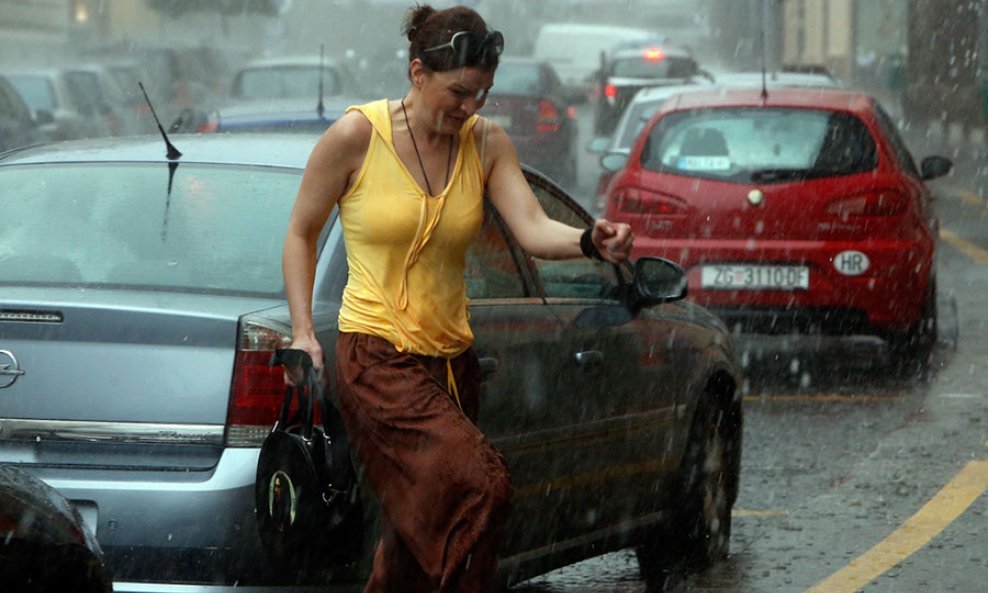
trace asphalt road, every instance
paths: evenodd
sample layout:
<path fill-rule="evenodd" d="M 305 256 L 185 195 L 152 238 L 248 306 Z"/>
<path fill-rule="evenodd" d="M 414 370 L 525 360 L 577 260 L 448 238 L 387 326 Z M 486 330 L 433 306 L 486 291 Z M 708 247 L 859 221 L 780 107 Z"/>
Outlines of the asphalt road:
<path fill-rule="evenodd" d="M 918 158 L 937 152 L 955 159 L 956 173 L 935 183 L 941 228 L 938 262 L 940 338 L 930 376 L 905 381 L 891 376 L 879 340 L 761 340 L 741 335 L 738 342 L 746 352 L 745 427 L 740 498 L 735 508 L 730 557 L 702 574 L 679 577 L 666 588 L 673 593 L 734 592 L 846 593 L 984 591 L 988 568 L 988 382 L 983 371 L 988 361 L 988 173 L 983 166 L 984 150 L 969 146 L 939 146 L 913 138 L 911 147 Z M 626 550 L 576 564 L 514 587 L 516 593 L 612 593 L 645 591 L 632 550 Z M 574 192 L 583 204 L 591 207 L 597 159 L 584 153 L 580 159 L 580 186 Z"/>

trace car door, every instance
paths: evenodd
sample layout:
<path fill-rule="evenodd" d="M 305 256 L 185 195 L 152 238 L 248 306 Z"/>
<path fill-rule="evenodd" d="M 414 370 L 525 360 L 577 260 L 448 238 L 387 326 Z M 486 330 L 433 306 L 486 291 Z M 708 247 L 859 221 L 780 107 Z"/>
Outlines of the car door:
<path fill-rule="evenodd" d="M 556 387 L 556 420 L 570 425 L 566 447 L 575 455 L 574 472 L 560 483 L 572 491 L 578 508 L 573 511 L 573 533 L 603 536 L 630 520 L 649 520 L 648 514 L 661 507 L 657 486 L 679 465 L 675 450 L 675 421 L 682 413 L 683 378 L 675 369 L 682 368 L 684 352 L 677 348 L 676 328 L 683 326 L 651 309 L 634 314 L 626 305 L 625 296 L 629 288 L 630 270 L 610 264 L 587 259 L 561 260 L 531 259 L 549 305 L 562 324 L 561 340 L 555 352 L 560 371 Z M 586 227 L 591 218 L 571 200 L 543 180 L 533 180 L 532 189 L 549 216 L 572 226 Z"/>
<path fill-rule="evenodd" d="M 554 414 L 556 370 L 551 363 L 560 338 L 561 326 L 558 319 L 537 292 L 536 285 L 522 253 L 508 238 L 502 220 L 487 203 L 484 226 L 467 255 L 466 281 L 470 305 L 470 323 L 475 335 L 474 347 L 484 372 L 478 425 L 505 457 L 514 490 L 512 517 L 502 551 L 504 558 L 518 557 L 521 552 L 546 546 L 568 533 L 569 517 L 561 510 L 566 507 L 565 491 L 553 488 L 559 477 L 572 473 L 573 457 L 569 450 L 554 450 L 547 456 L 547 444 L 567 430 L 567 420 Z M 522 517 L 543 517 L 540 522 L 518 521 Z"/>

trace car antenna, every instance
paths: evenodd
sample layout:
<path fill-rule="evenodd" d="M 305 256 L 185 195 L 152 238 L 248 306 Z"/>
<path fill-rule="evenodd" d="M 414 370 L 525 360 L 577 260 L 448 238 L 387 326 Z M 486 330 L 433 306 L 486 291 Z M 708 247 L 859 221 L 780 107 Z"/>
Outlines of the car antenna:
<path fill-rule="evenodd" d="M 764 4 L 762 8 L 763 12 L 761 21 L 760 44 L 761 63 L 762 85 L 761 98 L 764 103 L 768 98 L 767 84 L 766 43 Z"/>
<path fill-rule="evenodd" d="M 144 96 L 145 100 L 148 105 L 157 125 L 158 129 L 162 136 L 166 144 L 167 150 L 166 155 L 169 160 L 175 160 L 181 157 L 182 153 L 170 142 L 165 131 L 147 94 L 142 82 L 139 81 L 138 84 Z"/>
<path fill-rule="evenodd" d="M 321 42 L 320 47 L 319 82 L 319 93 L 317 107 L 317 114 L 320 120 L 325 119 L 324 114 L 325 110 L 323 101 L 324 85 L 323 79 L 324 73 L 324 44 Z"/>

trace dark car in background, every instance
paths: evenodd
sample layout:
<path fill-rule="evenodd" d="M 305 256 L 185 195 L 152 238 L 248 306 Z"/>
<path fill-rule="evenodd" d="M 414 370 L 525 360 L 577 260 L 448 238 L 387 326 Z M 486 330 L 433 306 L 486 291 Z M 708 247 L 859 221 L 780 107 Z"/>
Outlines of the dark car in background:
<path fill-rule="evenodd" d="M 939 227 L 927 181 L 948 173 L 952 163 L 944 157 L 930 156 L 918 168 L 891 118 L 875 98 L 863 93 L 821 88 L 752 88 L 683 93 L 666 100 L 635 142 L 629 156 L 610 155 L 627 163 L 610 184 L 606 212 L 607 219 L 630 223 L 637 237 L 635 254 L 674 258 L 688 271 L 691 298 L 717 312 L 732 328 L 749 333 L 782 334 L 793 332 L 833 335 L 871 335 L 883 338 L 905 372 L 916 372 L 935 343 L 937 322 L 935 253 Z"/>
<path fill-rule="evenodd" d="M 576 179 L 576 151 L 577 125 L 574 107 L 567 102 L 564 90 L 553 68 L 546 62 L 530 58 L 503 57 L 495 77 L 495 81 L 481 114 L 500 125 L 512 139 L 521 161 L 544 173 L 564 187 L 573 189 Z"/>
<path fill-rule="evenodd" d="M 94 528 L 119 592 L 167 589 L 162 583 L 224 591 L 250 585 L 296 587 L 293 575 L 274 571 L 264 556 L 255 525 L 254 490 L 259 447 L 275 422 L 284 391 L 282 372 L 269 366 L 273 350 L 290 344 L 290 328 L 279 255 L 302 170 L 317 136 L 268 134 L 196 134 L 172 138 L 184 155 L 170 162 L 160 138 L 148 137 L 59 143 L 10 153 L 0 159 L 0 200 L 14 225 L 0 235 L 0 364 L 6 369 L 0 392 L 0 462 L 15 464 L 62 492 Z M 671 262 L 651 258 L 619 266 L 588 259 L 553 261 L 528 257 L 497 215 L 491 209 L 467 258 L 466 279 L 476 349 L 484 376 L 480 426 L 503 453 L 513 478 L 514 504 L 500 565 L 502 581 L 510 583 L 605 551 L 635 546 L 644 574 L 655 575 L 685 559 L 699 566 L 727 553 L 732 507 L 738 492 L 742 427 L 739 368 L 731 339 L 719 319 L 686 300 L 684 271 Z M 320 237 L 314 291 L 314 327 L 322 344 L 332 345 L 347 267 L 341 227 L 334 215 Z M 525 176 L 549 216 L 580 228 L 593 219 L 555 185 L 529 169 Z M 367 545 L 357 566 L 333 569 L 321 577 L 355 586 L 369 566 L 372 549 Z M 367 490 L 365 528 L 373 531 L 376 506 Z"/>
<path fill-rule="evenodd" d="M 39 129 L 38 123 L 28 106 L 17 91 L 4 76 L 0 73 L 0 152 L 36 143 L 43 139 Z M 51 118 L 50 112 L 37 115 L 43 119 Z"/>
<path fill-rule="evenodd" d="M 697 62 L 689 51 L 670 46 L 648 46 L 622 49 L 609 53 L 601 66 L 595 91 L 594 134 L 608 134 L 613 130 L 625 108 L 639 90 L 648 87 L 697 83 L 713 83 L 713 77 L 701 70 Z"/>

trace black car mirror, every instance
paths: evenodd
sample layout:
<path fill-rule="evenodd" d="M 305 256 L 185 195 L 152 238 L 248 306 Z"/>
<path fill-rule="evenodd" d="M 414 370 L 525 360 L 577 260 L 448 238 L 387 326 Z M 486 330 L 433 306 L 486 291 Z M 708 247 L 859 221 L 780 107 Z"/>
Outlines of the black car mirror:
<path fill-rule="evenodd" d="M 588 153 L 593 154 L 603 154 L 607 149 L 610 142 L 610 138 L 606 136 L 597 136 L 588 142 L 585 148 Z"/>
<path fill-rule="evenodd" d="M 621 152 L 612 151 L 605 154 L 601 157 L 600 162 L 601 167 L 608 172 L 615 173 L 621 171 L 627 163 L 628 159 L 628 155 Z"/>
<path fill-rule="evenodd" d="M 641 307 L 680 300 L 686 297 L 688 290 L 688 284 L 685 272 L 678 264 L 666 259 L 654 257 L 642 257 L 635 262 L 634 267 L 635 307 Z"/>
<path fill-rule="evenodd" d="M 953 164 L 951 160 L 945 157 L 935 155 L 924 158 L 921 163 L 921 176 L 923 180 L 932 180 L 946 175 L 953 169 Z"/>
<path fill-rule="evenodd" d="M 53 123 L 55 121 L 53 113 L 51 111 L 43 109 L 36 110 L 35 117 L 34 116 L 35 122 L 39 125 L 45 125 Z"/>

